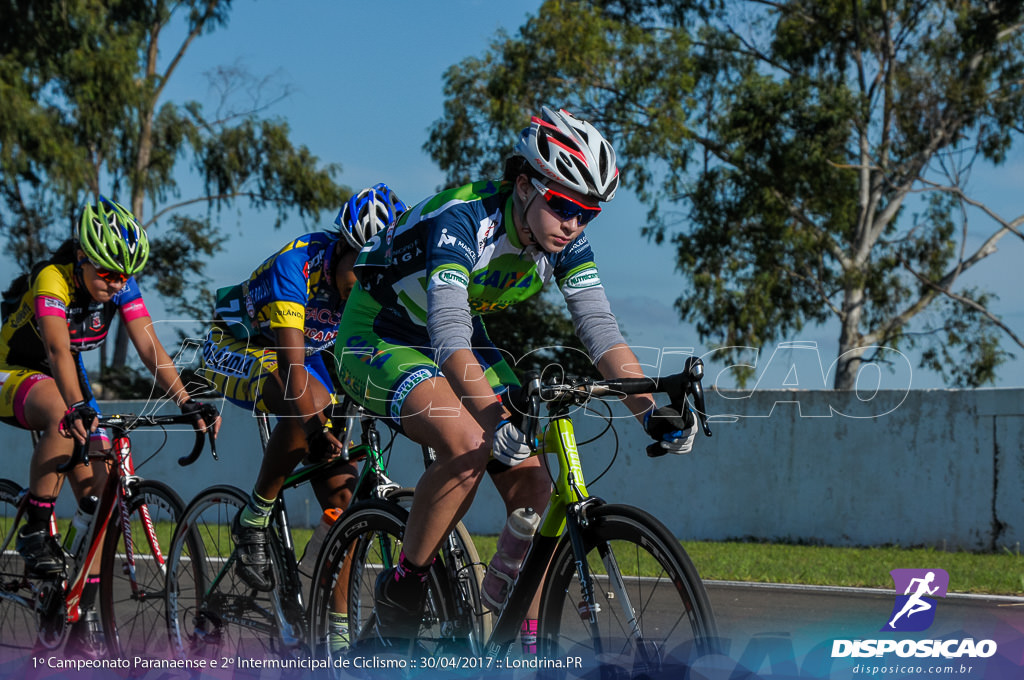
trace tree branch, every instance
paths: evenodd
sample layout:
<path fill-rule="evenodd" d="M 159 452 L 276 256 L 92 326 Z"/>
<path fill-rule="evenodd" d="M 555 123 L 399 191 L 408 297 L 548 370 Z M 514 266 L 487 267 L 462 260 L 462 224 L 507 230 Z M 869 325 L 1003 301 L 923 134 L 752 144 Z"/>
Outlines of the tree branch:
<path fill-rule="evenodd" d="M 250 191 L 240 191 L 214 195 L 204 196 L 184 201 L 165 207 L 157 212 L 145 223 L 144 228 L 149 229 L 162 216 L 166 214 L 197 203 L 210 203 L 221 200 L 225 200 L 239 198 L 252 198 L 261 199 L 266 197 L 256 192 Z"/>
<path fill-rule="evenodd" d="M 952 292 L 949 288 L 939 285 L 917 272 L 904 262 L 904 268 L 914 276 L 923 284 L 933 290 L 944 295 L 981 313 L 995 325 L 1001 329 L 1019 346 L 1024 348 L 1024 342 L 1004 323 L 984 306 L 972 299 Z"/>

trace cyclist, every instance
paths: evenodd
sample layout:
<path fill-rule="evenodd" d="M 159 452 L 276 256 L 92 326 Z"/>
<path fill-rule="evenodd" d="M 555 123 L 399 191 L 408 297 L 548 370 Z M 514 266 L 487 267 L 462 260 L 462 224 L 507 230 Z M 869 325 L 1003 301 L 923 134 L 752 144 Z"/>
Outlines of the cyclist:
<path fill-rule="evenodd" d="M 530 444 L 511 421 L 507 404 L 495 397 L 517 382 L 509 366 L 487 336 L 481 317 L 533 296 L 553 277 L 560 286 L 579 335 L 600 372 L 607 377 L 642 376 L 637 359 L 624 341 L 608 303 L 583 228 L 600 213 L 599 202 L 611 200 L 620 181 L 612 147 L 590 123 L 545 107 L 521 134 L 500 181 L 483 181 L 439 193 L 410 209 L 393 229 L 362 251 L 355 267 L 359 282 L 345 310 L 336 347 L 343 386 L 350 395 L 417 442 L 432 446 L 439 456 L 418 483 L 398 565 L 380 576 L 375 595 L 380 636 L 400 638 L 414 636 L 424 602 L 426 573 L 442 539 L 467 511 L 486 469 L 510 512 L 519 507 L 544 508 L 550 495 L 550 481 L 538 458 L 530 458 Z M 667 406 L 657 411 L 650 394 L 628 397 L 625 402 L 647 430 L 671 452 L 689 452 L 697 428 L 673 426 Z M 523 626 L 524 649 L 536 636 L 537 597 Z"/>
<path fill-rule="evenodd" d="M 342 445 L 326 426 L 322 414 L 337 391 L 328 368 L 342 310 L 356 281 L 352 269 L 359 250 L 375 233 L 393 223 L 406 206 L 383 182 L 354 195 L 343 205 L 335 222 L 338 230 L 309 233 L 291 241 L 262 263 L 244 283 L 219 290 L 215 324 L 202 348 L 205 374 L 228 400 L 247 409 L 281 416 L 273 430 L 248 504 L 233 518 L 232 535 L 238 550 L 238 575 L 256 590 L 270 591 L 274 586 L 267 550 L 267 530 L 272 509 L 287 476 L 307 454 L 312 461 L 330 458 L 342 453 Z M 313 482 L 314 490 L 322 508 L 346 507 L 355 483 L 355 465 L 339 461 L 326 476 Z"/>
<path fill-rule="evenodd" d="M 119 316 L 143 363 L 182 412 L 196 414 L 197 427 L 207 427 L 198 414 L 201 405 L 189 397 L 170 358 L 153 331 L 151 319 L 134 275 L 141 271 L 149 255 L 148 237 L 128 209 L 101 196 L 96 204 L 85 204 L 71 238 L 63 243 L 49 258 L 15 280 L 5 294 L 5 316 L 0 335 L 0 420 L 17 427 L 42 432 L 31 459 L 27 517 L 17 536 L 16 547 L 31 572 L 44 577 L 58 577 L 65 568 L 63 550 L 49 531 L 49 522 L 63 479 L 56 467 L 71 457 L 74 441 L 84 445 L 91 438 L 93 448 L 110 448 L 104 432 L 97 429 L 98 408 L 83 365 L 82 354 L 103 344 L 115 315 Z M 79 605 L 83 614 L 72 631 L 68 649 L 91 657 L 103 653 L 102 630 L 94 606 L 99 580 L 97 564 L 87 581 Z M 107 480 L 105 465 L 76 466 L 69 474 L 76 498 L 98 494 Z"/>

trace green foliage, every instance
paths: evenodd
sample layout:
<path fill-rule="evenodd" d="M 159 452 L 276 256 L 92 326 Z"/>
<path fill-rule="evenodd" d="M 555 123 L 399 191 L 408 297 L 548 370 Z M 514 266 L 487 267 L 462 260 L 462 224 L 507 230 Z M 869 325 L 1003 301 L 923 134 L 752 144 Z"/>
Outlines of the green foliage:
<path fill-rule="evenodd" d="M 266 85 L 239 68 L 210 71 L 224 98 L 210 116 L 199 103 L 164 101 L 162 92 L 194 40 L 226 25 L 232 4 L 229 0 L 67 0 L 58 4 L 13 0 L 0 5 L 0 234 L 21 269 L 44 258 L 55 244 L 67 237 L 80 204 L 101 193 L 128 206 L 149 231 L 154 248 L 146 276 L 169 301 L 170 309 L 201 319 L 208 317 L 212 295 L 201 283 L 207 259 L 221 248 L 222 234 L 216 223 L 222 209 L 243 201 L 256 210 L 273 209 L 277 225 L 292 214 L 313 223 L 324 209 L 334 210 L 351 192 L 333 180 L 340 167 L 322 164 L 306 147 L 293 146 L 286 122 L 260 115 L 270 103 L 262 96 Z M 188 166 L 204 187 L 197 195 L 183 196 L 177 179 Z M 169 27 L 185 29 L 185 38 L 163 55 L 161 39 Z M 120 332 L 112 363 L 119 366 L 125 363 L 126 337 Z"/>
<path fill-rule="evenodd" d="M 695 323 L 703 341 L 739 348 L 790 339 L 808 324 L 838 323 L 840 360 L 835 387 L 850 388 L 873 347 L 922 348 L 925 367 L 940 371 L 952 385 L 974 385 L 991 381 L 1008 354 L 999 349 L 1002 323 L 987 310 L 985 292 L 959 289 L 959 275 L 991 254 L 993 242 L 1014 231 L 1014 218 L 994 216 L 987 244 L 972 253 L 967 248 L 968 177 L 975 162 L 1000 164 L 1019 137 L 1024 116 L 1024 5 L 970 0 L 898 0 L 888 3 L 805 0 L 765 3 L 748 0 L 702 3 L 673 0 L 548 0 L 514 37 L 499 33 L 485 55 L 453 65 L 445 75 L 445 116 L 434 124 L 426 148 L 454 180 L 495 170 L 518 130 L 541 104 L 558 104 L 594 122 L 615 144 L 624 181 L 651 208 L 644 234 L 656 243 L 671 242 L 687 282 L 675 305 L 684 319 Z M 943 362 L 967 368 L 944 370 Z"/>

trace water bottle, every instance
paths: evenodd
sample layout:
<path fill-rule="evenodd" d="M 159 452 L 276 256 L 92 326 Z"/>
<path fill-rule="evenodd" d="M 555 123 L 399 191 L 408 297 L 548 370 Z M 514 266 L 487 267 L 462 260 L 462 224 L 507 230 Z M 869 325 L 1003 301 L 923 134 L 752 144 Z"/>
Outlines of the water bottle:
<path fill-rule="evenodd" d="M 91 524 L 98 505 L 98 498 L 94 496 L 84 496 L 79 500 L 77 509 L 73 517 L 63 544 L 65 550 L 73 556 L 77 556 Z"/>
<path fill-rule="evenodd" d="M 311 576 L 318 555 L 324 539 L 330 529 L 342 514 L 341 508 L 328 508 L 324 512 L 306 547 L 302 556 L 298 564 L 299 570 Z"/>
<path fill-rule="evenodd" d="M 482 583 L 482 598 L 486 606 L 494 612 L 500 612 L 504 605 L 509 588 L 518 575 L 528 549 L 540 523 L 540 515 L 531 508 L 521 508 L 514 511 L 509 517 L 502 533 L 497 542 L 497 550 L 488 567 Z"/>

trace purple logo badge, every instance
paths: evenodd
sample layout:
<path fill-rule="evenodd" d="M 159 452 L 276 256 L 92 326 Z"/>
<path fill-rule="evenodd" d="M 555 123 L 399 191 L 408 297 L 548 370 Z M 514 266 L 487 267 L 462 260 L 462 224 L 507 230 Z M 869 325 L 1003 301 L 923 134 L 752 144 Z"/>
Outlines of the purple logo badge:
<path fill-rule="evenodd" d="M 936 602 L 935 598 L 945 597 L 948 589 L 949 575 L 944 569 L 895 569 L 890 572 L 894 582 L 897 595 L 889 622 L 880 630 L 889 631 L 915 632 L 925 630 L 931 626 L 935 619 Z"/>

